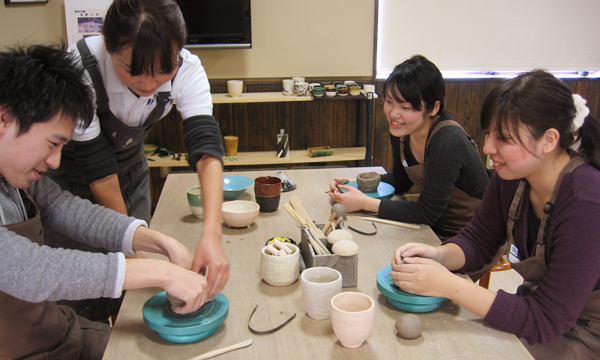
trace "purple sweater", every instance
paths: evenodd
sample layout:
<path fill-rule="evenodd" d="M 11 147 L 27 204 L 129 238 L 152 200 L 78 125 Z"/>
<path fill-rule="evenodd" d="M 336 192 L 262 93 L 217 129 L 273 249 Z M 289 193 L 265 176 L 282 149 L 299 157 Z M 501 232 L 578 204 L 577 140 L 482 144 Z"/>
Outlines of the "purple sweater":
<path fill-rule="evenodd" d="M 568 330 L 574 326 L 591 292 L 600 287 L 600 171 L 585 163 L 563 178 L 549 222 L 546 253 L 548 268 L 545 278 L 534 296 L 522 297 L 499 290 L 497 296 L 484 320 L 499 329 L 526 339 L 530 343 L 548 343 L 558 339 Z M 506 227 L 509 208 L 519 181 L 504 181 L 495 173 L 487 188 L 482 202 L 475 213 L 473 221 L 464 228 L 459 235 L 447 241 L 455 243 L 463 249 L 466 259 L 463 271 L 471 271 L 482 268 L 485 263 L 490 261 L 498 249 L 506 240 Z M 522 259 L 530 257 L 530 252 L 527 248 L 527 220 L 530 186 L 526 187 L 522 210 L 514 229 L 515 241 Z"/>

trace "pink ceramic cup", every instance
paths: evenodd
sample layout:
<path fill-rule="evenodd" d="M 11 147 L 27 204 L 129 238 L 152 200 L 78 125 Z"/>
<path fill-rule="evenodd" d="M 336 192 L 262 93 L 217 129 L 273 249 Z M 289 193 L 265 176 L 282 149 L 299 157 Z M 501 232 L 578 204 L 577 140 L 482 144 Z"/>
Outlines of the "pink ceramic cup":
<path fill-rule="evenodd" d="M 342 345 L 347 348 L 359 348 L 367 338 L 373 326 L 375 311 L 374 301 L 368 295 L 356 292 L 343 292 L 338 294 L 331 299 L 331 321 L 334 332 Z"/>

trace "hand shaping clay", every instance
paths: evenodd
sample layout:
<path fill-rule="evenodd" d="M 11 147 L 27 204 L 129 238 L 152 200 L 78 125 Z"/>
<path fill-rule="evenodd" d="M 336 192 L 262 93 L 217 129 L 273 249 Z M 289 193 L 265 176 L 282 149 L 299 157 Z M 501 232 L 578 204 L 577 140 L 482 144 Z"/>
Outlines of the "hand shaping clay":
<path fill-rule="evenodd" d="M 420 318 L 416 315 L 412 314 L 407 314 L 400 317 L 395 323 L 395 327 L 399 335 L 404 338 L 409 340 L 417 338 L 421 336 L 422 332 L 422 322 Z"/>

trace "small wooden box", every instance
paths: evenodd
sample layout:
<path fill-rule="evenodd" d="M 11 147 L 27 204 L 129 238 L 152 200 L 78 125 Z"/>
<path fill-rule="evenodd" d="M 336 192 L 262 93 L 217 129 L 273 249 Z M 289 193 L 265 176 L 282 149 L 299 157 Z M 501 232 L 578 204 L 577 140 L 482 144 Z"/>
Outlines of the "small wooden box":
<path fill-rule="evenodd" d="M 317 255 L 314 250 L 308 239 L 305 231 L 301 229 L 301 241 L 300 245 L 302 256 L 307 268 L 316 266 L 329 267 L 339 271 L 342 275 L 342 287 L 353 287 L 357 286 L 357 281 L 358 275 L 357 271 L 358 265 L 358 254 L 351 256 L 340 256 L 335 254 L 327 255 Z M 331 245 L 328 243 L 326 238 L 319 238 L 319 239 L 331 252 Z M 322 228 L 325 224 L 319 223 L 315 224 L 318 228 Z"/>

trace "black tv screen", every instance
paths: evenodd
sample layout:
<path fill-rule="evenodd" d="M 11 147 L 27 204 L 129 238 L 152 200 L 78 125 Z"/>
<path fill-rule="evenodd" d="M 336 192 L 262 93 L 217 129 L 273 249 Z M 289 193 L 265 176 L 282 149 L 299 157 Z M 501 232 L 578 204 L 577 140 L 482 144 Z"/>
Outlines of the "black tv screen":
<path fill-rule="evenodd" d="M 188 38 L 186 42 L 186 48 L 251 48 L 251 0 L 177 0 L 185 20 L 188 31 Z"/>

